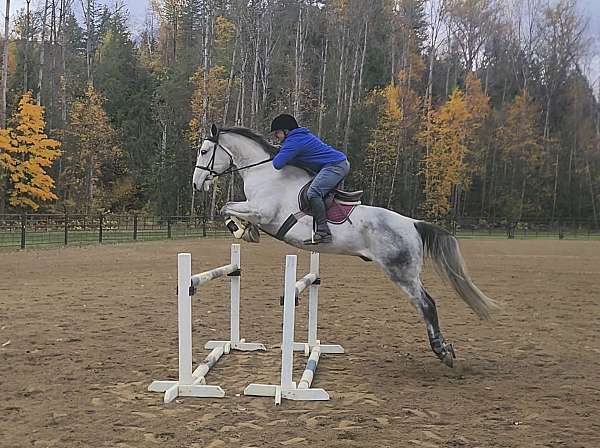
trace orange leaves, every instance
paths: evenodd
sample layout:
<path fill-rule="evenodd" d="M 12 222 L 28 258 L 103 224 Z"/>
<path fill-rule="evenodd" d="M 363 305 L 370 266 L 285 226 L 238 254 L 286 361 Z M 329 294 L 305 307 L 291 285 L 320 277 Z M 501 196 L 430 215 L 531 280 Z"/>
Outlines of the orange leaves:
<path fill-rule="evenodd" d="M 38 202 L 59 199 L 52 191 L 55 182 L 46 172 L 44 168 L 50 167 L 55 159 L 61 155 L 60 142 L 49 138 L 44 132 L 45 122 L 43 116 L 43 108 L 35 103 L 29 91 L 20 99 L 18 111 L 13 119 L 17 126 L 13 129 L 0 129 L 0 165 L 8 171 L 11 188 L 9 194 L 9 201 L 12 206 L 19 207 L 28 207 L 34 210 L 39 208 Z"/>

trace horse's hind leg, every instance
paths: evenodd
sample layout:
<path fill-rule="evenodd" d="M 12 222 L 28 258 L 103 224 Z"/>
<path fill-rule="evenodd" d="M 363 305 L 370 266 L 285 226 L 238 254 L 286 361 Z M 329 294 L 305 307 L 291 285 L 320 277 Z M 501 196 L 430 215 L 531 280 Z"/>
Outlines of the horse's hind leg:
<path fill-rule="evenodd" d="M 453 361 L 455 357 L 454 350 L 452 344 L 446 342 L 440 329 L 435 301 L 426 291 L 419 280 L 416 271 L 405 266 L 404 268 L 386 269 L 392 280 L 402 289 L 406 292 L 413 304 L 421 314 L 426 324 L 427 332 L 431 348 L 437 357 L 445 364 L 450 367 L 453 367 Z"/>
<path fill-rule="evenodd" d="M 420 289 L 419 299 L 417 301 L 417 306 L 420 310 L 426 323 L 429 340 L 432 350 L 440 360 L 449 367 L 453 367 L 453 361 L 455 357 L 454 349 L 452 344 L 446 342 L 439 327 L 436 304 L 432 297 L 428 293 L 422 285 Z M 416 301 L 412 299 L 413 303 Z"/>

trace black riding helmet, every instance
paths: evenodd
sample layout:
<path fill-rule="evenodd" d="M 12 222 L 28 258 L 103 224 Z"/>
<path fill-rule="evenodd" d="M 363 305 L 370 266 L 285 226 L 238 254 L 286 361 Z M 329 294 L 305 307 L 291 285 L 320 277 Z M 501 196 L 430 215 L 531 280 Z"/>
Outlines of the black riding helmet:
<path fill-rule="evenodd" d="M 291 115 L 287 114 L 281 114 L 272 121 L 271 126 L 271 132 L 279 130 L 285 130 L 290 131 L 299 127 L 297 122 L 295 118 Z"/>

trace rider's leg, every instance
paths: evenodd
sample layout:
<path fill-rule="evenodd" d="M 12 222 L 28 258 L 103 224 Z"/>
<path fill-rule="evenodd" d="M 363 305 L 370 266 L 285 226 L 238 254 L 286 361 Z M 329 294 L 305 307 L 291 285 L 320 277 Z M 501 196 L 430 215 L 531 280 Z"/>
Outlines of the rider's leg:
<path fill-rule="evenodd" d="M 316 224 L 316 231 L 314 237 L 314 243 L 323 243 L 331 241 L 331 233 L 328 226 L 326 216 L 326 207 L 324 201 L 325 196 L 341 182 L 349 172 L 349 163 L 345 161 L 340 163 L 326 166 L 320 170 L 313 180 L 307 192 L 307 195 Z"/>

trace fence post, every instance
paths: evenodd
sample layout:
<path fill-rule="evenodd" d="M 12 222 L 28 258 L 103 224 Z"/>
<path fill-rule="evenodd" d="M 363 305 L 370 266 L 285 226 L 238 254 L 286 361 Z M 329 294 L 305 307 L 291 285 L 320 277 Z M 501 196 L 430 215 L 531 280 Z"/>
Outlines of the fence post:
<path fill-rule="evenodd" d="M 103 214 L 100 214 L 99 219 L 99 243 L 102 243 L 103 241 Z"/>
<path fill-rule="evenodd" d="M 25 249 L 26 245 L 26 213 L 23 213 L 21 217 L 21 249 Z"/>
<path fill-rule="evenodd" d="M 65 246 L 68 245 L 68 215 L 65 211 L 64 218 L 64 244 Z"/>
<path fill-rule="evenodd" d="M 170 239 L 172 238 L 171 219 L 170 217 L 169 217 L 167 217 L 167 238 Z"/>
<path fill-rule="evenodd" d="M 133 240 L 135 241 L 137 240 L 138 226 L 138 218 L 137 214 L 134 214 L 134 223 L 133 236 Z"/>
<path fill-rule="evenodd" d="M 562 223 L 560 219 L 558 223 L 559 231 L 558 236 L 559 240 L 560 240 L 564 239 L 564 235 L 562 225 Z"/>

